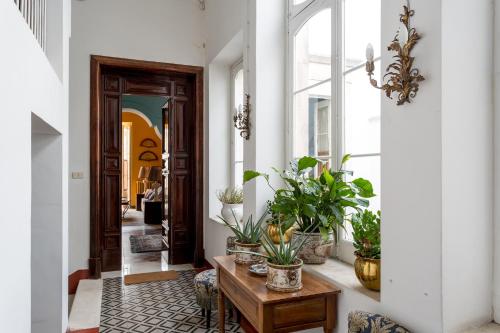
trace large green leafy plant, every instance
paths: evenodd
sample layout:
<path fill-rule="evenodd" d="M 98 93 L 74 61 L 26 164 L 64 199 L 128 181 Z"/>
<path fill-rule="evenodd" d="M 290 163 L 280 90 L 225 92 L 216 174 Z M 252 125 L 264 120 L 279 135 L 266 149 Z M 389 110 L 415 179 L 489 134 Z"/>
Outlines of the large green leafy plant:
<path fill-rule="evenodd" d="M 363 258 L 380 259 L 381 255 L 380 234 L 381 215 L 379 211 L 375 214 L 368 210 L 364 210 L 364 211 L 353 214 L 351 218 L 351 222 L 353 229 L 352 235 L 353 237 L 353 244 L 356 250 L 355 254 Z"/>
<path fill-rule="evenodd" d="M 257 221 L 255 223 L 251 214 L 247 221 L 247 222 L 240 226 L 240 223 L 232 224 L 220 216 L 218 216 L 233 232 L 237 239 L 237 241 L 243 244 L 260 244 L 263 232 L 262 225 L 265 220 L 267 216 L 267 212 L 261 216 L 261 218 Z M 234 211 L 233 214 L 234 217 Z"/>
<path fill-rule="evenodd" d="M 244 171 L 244 183 L 258 177 L 263 177 L 274 192 L 274 198 L 269 207 L 270 213 L 276 216 L 280 216 L 284 223 L 294 222 L 298 224 L 299 231 L 306 232 L 320 232 L 326 238 L 330 232 L 336 232 L 337 226 L 344 227 L 344 219 L 349 213 L 348 208 L 358 211 L 370 205 L 367 199 L 374 196 L 372 184 L 366 179 L 358 178 L 351 181 L 346 179 L 353 174 L 343 168 L 351 156 L 347 155 L 342 159 L 341 164 L 337 170 L 328 170 L 320 160 L 310 157 L 304 157 L 296 161 L 291 162 L 288 170 L 274 170 L 284 182 L 285 186 L 279 189 L 274 189 L 269 181 L 269 175 L 251 170 Z M 311 176 L 313 170 L 321 163 L 322 171 L 318 177 Z"/>

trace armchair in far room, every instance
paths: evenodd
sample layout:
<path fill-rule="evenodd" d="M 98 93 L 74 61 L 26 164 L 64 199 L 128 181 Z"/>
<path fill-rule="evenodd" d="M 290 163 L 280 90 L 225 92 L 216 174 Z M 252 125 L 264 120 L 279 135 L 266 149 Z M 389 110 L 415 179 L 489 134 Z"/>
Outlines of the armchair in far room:
<path fill-rule="evenodd" d="M 162 224 L 162 206 L 163 202 L 162 199 L 163 195 L 161 186 L 156 189 L 157 195 L 154 189 L 147 189 L 141 201 L 141 208 L 144 213 L 144 223 L 149 224 Z"/>

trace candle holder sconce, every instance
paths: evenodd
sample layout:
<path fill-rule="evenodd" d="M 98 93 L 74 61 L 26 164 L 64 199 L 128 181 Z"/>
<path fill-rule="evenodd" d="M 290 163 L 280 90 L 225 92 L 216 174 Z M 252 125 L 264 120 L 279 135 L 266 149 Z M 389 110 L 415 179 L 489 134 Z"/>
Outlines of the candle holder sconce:
<path fill-rule="evenodd" d="M 384 84 L 379 88 L 377 81 L 373 78 L 375 69 L 374 60 L 374 53 L 372 45 L 368 44 L 366 51 L 367 62 L 366 63 L 366 70 L 369 76 L 371 85 L 376 88 L 385 91 L 386 96 L 392 99 L 392 94 L 397 92 L 398 96 L 397 106 L 406 103 L 410 103 L 417 93 L 419 89 L 419 82 L 424 81 L 424 77 L 420 73 L 419 69 L 413 67 L 414 61 L 414 57 L 411 56 L 411 52 L 418 41 L 421 37 L 410 24 L 410 18 L 416 13 L 410 9 L 409 1 L 407 1 L 407 5 L 402 7 L 404 11 L 400 16 L 401 26 L 394 39 L 388 47 L 388 51 L 392 51 L 396 53 L 393 57 L 396 61 L 387 67 L 386 72 L 383 77 Z"/>
<path fill-rule="evenodd" d="M 238 109 L 233 117 L 234 127 L 240 131 L 240 136 L 246 140 L 249 140 L 250 136 L 250 113 L 251 109 L 250 100 L 250 95 L 245 93 L 245 102 L 242 108 Z"/>

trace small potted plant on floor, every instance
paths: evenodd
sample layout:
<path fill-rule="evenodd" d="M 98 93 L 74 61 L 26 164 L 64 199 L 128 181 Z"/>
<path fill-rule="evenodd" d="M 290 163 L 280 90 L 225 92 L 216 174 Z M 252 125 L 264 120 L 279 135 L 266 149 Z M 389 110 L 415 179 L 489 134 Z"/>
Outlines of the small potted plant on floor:
<path fill-rule="evenodd" d="M 352 215 L 351 222 L 353 230 L 352 234 L 353 238 L 353 244 L 356 250 L 355 253 L 356 257 L 354 265 L 356 276 L 363 286 L 371 290 L 380 291 L 381 254 L 380 237 L 380 223 L 381 225 L 380 210 L 375 214 L 368 210 L 365 210 Z"/>
<path fill-rule="evenodd" d="M 222 204 L 221 214 L 224 219 L 229 222 L 233 225 L 240 223 L 243 216 L 243 192 L 242 188 L 237 187 L 235 188 L 227 188 L 223 191 L 219 189 L 216 194 L 218 199 Z"/>
<path fill-rule="evenodd" d="M 235 245 L 236 255 L 235 262 L 239 264 L 254 264 L 262 261 L 261 257 L 255 254 L 260 253 L 261 249 L 262 225 L 267 216 L 267 212 L 255 223 L 251 215 L 246 222 L 241 227 L 240 223 L 233 224 L 222 217 L 219 217 L 233 232 L 236 237 Z"/>
<path fill-rule="evenodd" d="M 244 173 L 244 182 L 260 176 L 264 178 L 275 194 L 274 199 L 270 207 L 271 212 L 279 216 L 283 216 L 285 220 L 294 220 L 298 227 L 293 233 L 292 238 L 307 239 L 307 241 L 300 251 L 299 256 L 306 264 L 323 264 L 332 253 L 335 244 L 337 227 L 344 227 L 344 220 L 348 214 L 347 208 L 358 210 L 369 205 L 367 198 L 374 197 L 372 185 L 367 179 L 359 178 L 350 181 L 345 178 L 353 174 L 343 168 L 350 156 L 345 155 L 338 170 L 328 170 L 326 166 L 322 166 L 320 175 L 316 177 L 311 176 L 311 171 L 323 162 L 311 157 L 304 157 L 296 161 L 290 162 L 290 170 L 277 171 L 279 175 L 285 184 L 284 188 L 275 190 L 269 183 L 269 175 L 250 170 Z"/>

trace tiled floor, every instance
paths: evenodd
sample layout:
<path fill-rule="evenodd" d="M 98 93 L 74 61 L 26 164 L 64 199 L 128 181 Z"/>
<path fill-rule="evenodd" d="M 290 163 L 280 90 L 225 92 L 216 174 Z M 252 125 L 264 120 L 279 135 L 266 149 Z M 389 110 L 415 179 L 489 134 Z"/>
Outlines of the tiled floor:
<path fill-rule="evenodd" d="M 193 286 L 194 270 L 180 271 L 178 280 L 155 282 L 124 286 L 120 277 L 116 278 L 104 279 L 102 302 L 100 333 L 121 333 L 128 332 L 133 333 L 137 332 L 146 333 L 180 333 L 184 332 L 193 333 L 213 333 L 218 332 L 217 312 L 212 314 L 210 330 L 205 329 L 206 322 L 196 302 Z M 227 320 L 226 325 L 226 332 L 243 332 L 237 323 Z"/>
<path fill-rule="evenodd" d="M 192 264 L 182 265 L 169 265 L 167 261 L 168 255 L 168 251 L 157 252 L 135 253 L 131 252 L 129 236 L 133 235 L 156 234 L 161 234 L 161 225 L 148 225 L 143 223 L 143 213 L 134 209 L 129 209 L 125 216 L 122 225 L 122 271 L 109 272 L 103 273 L 103 278 L 107 278 L 118 277 L 129 274 L 163 271 L 171 269 L 179 271 L 184 270 L 188 270 L 193 268 Z"/>

